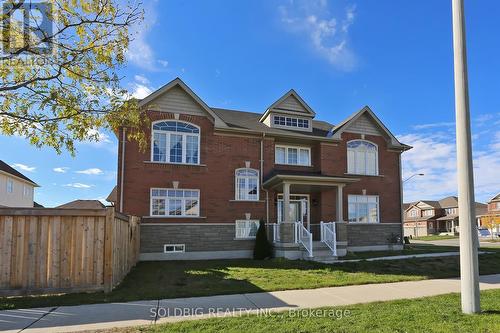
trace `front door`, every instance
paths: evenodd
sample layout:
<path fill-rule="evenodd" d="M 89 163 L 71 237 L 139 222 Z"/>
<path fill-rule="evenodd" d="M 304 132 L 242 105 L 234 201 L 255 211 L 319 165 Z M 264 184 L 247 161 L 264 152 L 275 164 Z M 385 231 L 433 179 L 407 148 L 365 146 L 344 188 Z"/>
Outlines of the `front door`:
<path fill-rule="evenodd" d="M 290 194 L 290 206 L 291 222 L 299 222 L 303 223 L 306 228 L 309 229 L 309 195 L 300 195 Z M 283 222 L 283 214 L 284 210 L 283 207 L 283 203 L 284 203 L 282 194 L 279 194 L 278 197 L 277 213 L 278 219 L 278 223 Z"/>

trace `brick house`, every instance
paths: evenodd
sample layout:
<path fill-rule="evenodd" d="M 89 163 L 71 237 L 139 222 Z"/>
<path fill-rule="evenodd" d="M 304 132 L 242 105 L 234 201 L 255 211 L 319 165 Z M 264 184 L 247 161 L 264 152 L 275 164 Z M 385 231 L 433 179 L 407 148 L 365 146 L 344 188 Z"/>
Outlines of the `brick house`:
<path fill-rule="evenodd" d="M 498 194 L 490 200 L 487 205 L 487 211 L 480 217 L 480 221 L 479 226 L 488 228 L 494 235 L 498 235 L 500 238 L 500 194 Z"/>
<path fill-rule="evenodd" d="M 407 204 L 403 204 L 404 210 L 404 235 L 407 236 L 417 237 L 435 234 L 459 234 L 459 228 L 458 199 L 456 196 L 449 196 L 437 201 L 423 200 Z M 486 212 L 486 205 L 477 201 L 475 206 L 477 219 Z"/>
<path fill-rule="evenodd" d="M 259 219 L 267 221 L 269 234 L 277 256 L 295 258 L 325 255 L 342 256 L 348 251 L 383 249 L 401 246 L 402 220 L 401 197 L 401 154 L 410 147 L 399 142 L 369 108 L 365 107 L 337 125 L 315 119 L 315 113 L 294 90 L 290 90 L 263 112 L 253 113 L 209 107 L 178 77 L 139 102 L 152 122 L 146 133 L 151 139 L 145 152 L 135 142 L 126 140 L 126 129 L 119 130 L 118 178 L 115 202 L 117 211 L 142 216 L 141 233 L 141 260 L 238 258 L 251 256 Z M 321 221 L 337 223 L 321 225 Z"/>

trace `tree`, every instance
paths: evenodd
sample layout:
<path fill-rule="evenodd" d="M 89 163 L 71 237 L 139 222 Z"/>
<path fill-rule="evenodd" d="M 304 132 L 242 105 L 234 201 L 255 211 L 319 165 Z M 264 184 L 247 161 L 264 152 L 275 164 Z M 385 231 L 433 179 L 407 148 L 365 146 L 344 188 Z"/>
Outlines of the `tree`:
<path fill-rule="evenodd" d="M 267 235 L 265 223 L 263 220 L 260 220 L 259 227 L 257 231 L 254 250 L 254 255 L 253 253 L 254 259 L 260 260 L 268 258 L 272 256 L 272 246 L 268 240 Z"/>
<path fill-rule="evenodd" d="M 74 155 L 76 141 L 98 141 L 100 127 L 116 131 L 121 126 L 129 127 L 128 138 L 138 140 L 141 146 L 145 146 L 145 135 L 140 129 L 147 119 L 139 109 L 136 100 L 128 98 L 125 90 L 120 87 L 119 70 L 126 60 L 126 53 L 131 39 L 130 28 L 142 20 L 143 14 L 139 4 L 134 5 L 118 0 L 50 0 L 43 2 L 10 1 L 3 1 L 0 16 L 1 43 L 0 64 L 0 133 L 6 135 L 17 135 L 27 137 L 30 143 L 38 147 L 47 146 L 54 148 L 59 154 L 65 148 Z"/>

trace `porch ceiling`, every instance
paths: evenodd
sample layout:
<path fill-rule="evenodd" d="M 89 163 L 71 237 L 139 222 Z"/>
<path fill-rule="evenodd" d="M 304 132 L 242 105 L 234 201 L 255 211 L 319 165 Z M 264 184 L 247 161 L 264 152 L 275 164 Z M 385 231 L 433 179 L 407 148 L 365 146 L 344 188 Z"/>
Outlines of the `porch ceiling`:
<path fill-rule="evenodd" d="M 336 187 L 340 185 L 344 185 L 356 182 L 360 180 L 360 178 L 317 175 L 299 175 L 279 174 L 275 174 L 263 183 L 264 188 L 268 189 L 281 190 L 283 189 L 283 184 L 288 183 L 292 185 L 295 192 L 300 191 L 303 193 L 307 193 L 319 191 L 324 187 Z"/>

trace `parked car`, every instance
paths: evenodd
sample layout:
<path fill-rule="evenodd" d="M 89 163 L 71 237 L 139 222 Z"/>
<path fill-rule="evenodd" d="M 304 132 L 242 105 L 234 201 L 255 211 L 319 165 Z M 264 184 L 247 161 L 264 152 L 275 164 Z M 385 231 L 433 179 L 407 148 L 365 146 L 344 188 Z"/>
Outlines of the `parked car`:
<path fill-rule="evenodd" d="M 478 236 L 481 237 L 491 237 L 491 234 L 489 230 L 484 228 L 478 228 Z"/>

